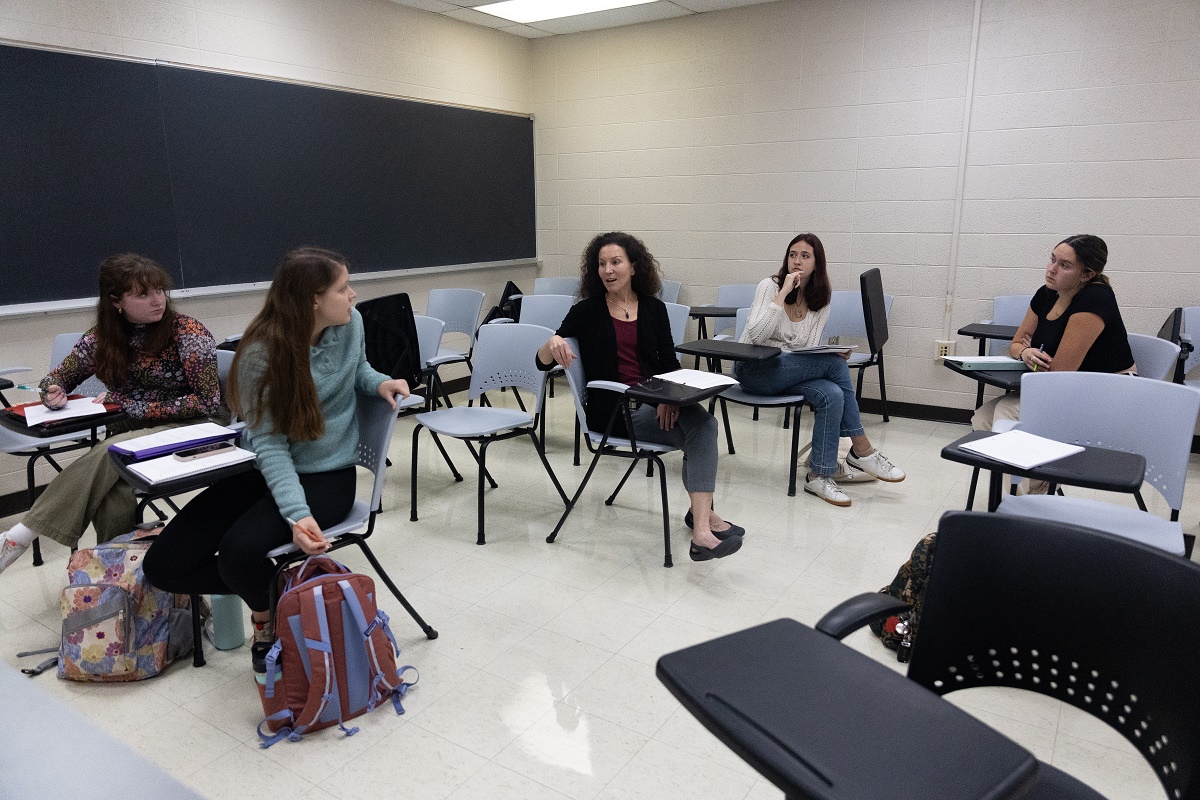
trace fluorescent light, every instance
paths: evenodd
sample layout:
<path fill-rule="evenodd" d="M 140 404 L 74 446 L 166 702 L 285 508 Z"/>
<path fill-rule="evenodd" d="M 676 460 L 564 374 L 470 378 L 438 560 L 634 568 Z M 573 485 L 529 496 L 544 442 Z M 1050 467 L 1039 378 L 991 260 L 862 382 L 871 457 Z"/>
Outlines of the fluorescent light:
<path fill-rule="evenodd" d="M 483 6 L 476 6 L 474 10 L 487 13 L 522 24 L 644 4 L 656 0 L 508 0 Z"/>

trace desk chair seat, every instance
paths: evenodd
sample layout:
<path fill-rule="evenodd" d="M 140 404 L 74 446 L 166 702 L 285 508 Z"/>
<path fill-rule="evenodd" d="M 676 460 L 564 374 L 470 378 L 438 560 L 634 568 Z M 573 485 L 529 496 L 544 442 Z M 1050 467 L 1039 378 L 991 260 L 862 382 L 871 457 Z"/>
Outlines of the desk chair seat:
<path fill-rule="evenodd" d="M 1119 506 L 1106 502 L 1069 496 L 1026 495 L 1022 496 L 1010 495 L 1003 498 L 997 513 L 1020 517 L 1043 519 L 1108 531 L 1183 557 L 1185 548 L 1181 523 L 1177 520 L 1165 520 L 1138 509 Z"/>

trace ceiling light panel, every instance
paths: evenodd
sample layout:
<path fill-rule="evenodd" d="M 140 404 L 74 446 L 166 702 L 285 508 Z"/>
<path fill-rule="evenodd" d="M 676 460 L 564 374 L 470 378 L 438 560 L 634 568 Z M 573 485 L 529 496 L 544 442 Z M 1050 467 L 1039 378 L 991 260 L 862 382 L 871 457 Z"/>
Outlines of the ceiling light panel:
<path fill-rule="evenodd" d="M 476 11 L 488 13 L 519 23 L 526 24 L 540 21 L 644 4 L 656 0 L 505 0 L 507 1 L 474 7 Z"/>

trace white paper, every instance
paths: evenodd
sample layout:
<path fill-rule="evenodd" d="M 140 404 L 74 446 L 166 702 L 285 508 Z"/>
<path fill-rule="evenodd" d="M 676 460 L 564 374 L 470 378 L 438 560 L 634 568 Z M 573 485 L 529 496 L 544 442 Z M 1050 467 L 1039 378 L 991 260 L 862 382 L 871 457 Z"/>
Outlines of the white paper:
<path fill-rule="evenodd" d="M 223 467 L 251 460 L 256 457 L 255 453 L 235 446 L 231 451 L 185 461 L 177 459 L 172 455 L 165 456 L 131 464 L 126 468 L 153 484 L 161 483 L 183 477 L 199 474 Z"/>
<path fill-rule="evenodd" d="M 675 371 L 654 376 L 668 381 L 698 389 L 705 389 L 713 387 L 739 385 L 736 380 L 728 376 L 717 373 L 707 372 L 691 369 L 680 369 Z"/>
<path fill-rule="evenodd" d="M 95 403 L 92 398 L 70 399 L 62 409 L 52 410 L 42 405 L 33 405 L 25 407 L 25 416 L 26 424 L 31 426 L 43 423 L 103 414 L 108 412 L 103 403 Z"/>
<path fill-rule="evenodd" d="M 946 356 L 945 360 L 959 364 L 964 369 L 993 370 L 1024 370 L 1028 369 L 1023 361 L 1006 355 L 998 355 L 994 356 Z"/>
<path fill-rule="evenodd" d="M 1084 447 L 1060 442 L 1031 434 L 1020 430 L 1013 430 L 959 446 L 963 449 L 978 453 L 994 460 L 1024 469 L 1029 469 L 1084 451 Z"/>
<path fill-rule="evenodd" d="M 122 449 L 134 455 L 163 446 L 180 444 L 218 437 L 233 437 L 236 432 L 229 428 L 212 423 L 203 423 L 173 428 L 156 433 L 130 439 L 120 443 Z"/>

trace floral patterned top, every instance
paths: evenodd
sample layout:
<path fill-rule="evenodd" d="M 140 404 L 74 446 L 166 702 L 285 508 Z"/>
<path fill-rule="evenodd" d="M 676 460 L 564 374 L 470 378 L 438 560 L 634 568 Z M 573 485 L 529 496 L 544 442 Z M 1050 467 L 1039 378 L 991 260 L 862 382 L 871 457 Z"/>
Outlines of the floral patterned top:
<path fill-rule="evenodd" d="M 141 348 L 146 326 L 133 324 L 130 336 L 130 348 L 135 355 L 130 364 L 128 378 L 120 384 L 109 388 L 107 401 L 120 404 L 123 411 L 134 419 L 162 421 L 191 419 L 216 413 L 220 406 L 220 391 L 216 363 L 216 345 L 213 336 L 198 320 L 183 314 L 175 313 L 173 340 L 157 355 L 143 354 Z M 95 328 L 86 332 L 60 365 L 41 381 L 40 388 L 44 390 L 56 383 L 67 393 L 94 374 L 96 347 Z"/>

